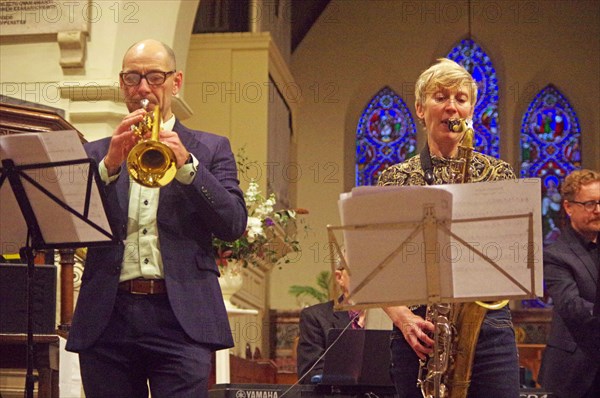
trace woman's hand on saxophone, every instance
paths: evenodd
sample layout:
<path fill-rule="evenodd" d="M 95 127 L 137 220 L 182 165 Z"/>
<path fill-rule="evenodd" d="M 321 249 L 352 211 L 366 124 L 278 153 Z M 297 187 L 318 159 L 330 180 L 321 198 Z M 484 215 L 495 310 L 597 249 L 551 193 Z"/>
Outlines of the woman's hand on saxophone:
<path fill-rule="evenodd" d="M 435 341 L 428 336 L 434 331 L 434 324 L 415 314 L 406 306 L 398 306 L 396 307 L 387 307 L 383 309 L 390 318 L 396 327 L 400 329 L 405 339 L 415 353 L 420 359 L 424 360 L 428 354 L 432 352 L 432 347 Z"/>

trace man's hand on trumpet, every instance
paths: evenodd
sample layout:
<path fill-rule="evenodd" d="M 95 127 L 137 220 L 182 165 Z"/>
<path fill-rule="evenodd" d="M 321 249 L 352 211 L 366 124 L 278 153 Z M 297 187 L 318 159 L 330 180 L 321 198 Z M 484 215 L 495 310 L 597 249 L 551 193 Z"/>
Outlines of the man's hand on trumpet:
<path fill-rule="evenodd" d="M 176 165 L 177 169 L 181 168 L 186 162 L 190 156 L 189 152 L 181 142 L 177 133 L 173 131 L 161 130 L 159 134 L 159 140 L 166 145 L 172 150 L 175 155 L 176 159 Z"/>
<path fill-rule="evenodd" d="M 127 158 L 127 156 L 132 148 L 136 145 L 140 138 L 133 132 L 132 127 L 140 123 L 146 113 L 146 110 L 140 108 L 125 116 L 113 133 L 107 154 L 104 159 L 104 163 L 108 171 L 109 177 L 117 174 L 121 165 Z"/>

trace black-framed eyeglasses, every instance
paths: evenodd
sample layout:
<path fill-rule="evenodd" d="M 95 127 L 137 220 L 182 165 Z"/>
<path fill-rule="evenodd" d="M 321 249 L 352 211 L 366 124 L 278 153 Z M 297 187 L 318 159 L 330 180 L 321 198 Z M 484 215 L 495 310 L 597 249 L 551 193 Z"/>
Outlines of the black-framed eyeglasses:
<path fill-rule="evenodd" d="M 146 79 L 146 80 L 149 85 L 156 86 L 162 85 L 166 80 L 168 76 L 176 72 L 175 70 L 166 72 L 160 71 L 152 71 L 145 74 L 141 74 L 137 72 L 122 72 L 119 74 L 123 82 L 127 86 L 136 86 L 140 83 L 142 78 Z"/>
<path fill-rule="evenodd" d="M 590 212 L 594 211 L 596 207 L 600 205 L 600 200 L 594 200 L 583 202 L 571 200 L 568 202 L 578 204 L 583 206 L 586 211 Z"/>

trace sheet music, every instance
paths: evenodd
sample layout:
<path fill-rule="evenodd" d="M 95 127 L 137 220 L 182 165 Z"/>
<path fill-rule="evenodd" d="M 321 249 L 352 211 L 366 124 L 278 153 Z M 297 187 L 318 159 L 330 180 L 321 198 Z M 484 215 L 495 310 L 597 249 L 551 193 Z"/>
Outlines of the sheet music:
<path fill-rule="evenodd" d="M 17 166 L 22 165 L 86 159 L 87 157 L 76 131 L 57 131 L 50 133 L 28 133 L 0 136 L 0 159 L 12 159 Z M 109 241 L 106 236 L 59 205 L 28 181 L 22 180 L 26 192 L 40 227 L 45 243 L 52 244 L 71 242 L 88 242 Z M 66 204 L 81 214 L 84 210 L 89 164 L 29 170 L 25 173 Z M 15 247 L 22 247 L 25 243 L 27 231 L 24 220 L 8 181 L 4 182 L 0 192 L 2 203 L 0 210 L 1 238 L 2 250 L 7 253 Z M 88 218 L 106 231 L 111 231 L 105 214 L 100 195 L 96 185 L 92 183 L 92 190 Z"/>
<path fill-rule="evenodd" d="M 412 238 L 399 255 L 380 271 L 375 270 L 409 235 L 412 229 L 408 224 L 422 222 L 424 203 L 435 206 L 436 218 L 456 235 L 481 253 L 477 253 L 438 228 L 437 245 L 442 284 L 441 289 L 442 297 L 455 299 L 475 298 L 479 299 L 524 296 L 532 289 L 536 295 L 543 295 L 543 275 L 541 237 L 541 195 L 539 179 L 522 179 L 472 184 L 444 185 L 420 187 L 360 187 L 340 196 L 339 205 L 342 226 L 369 225 L 373 228 L 343 229 L 345 255 L 352 275 L 351 293 L 357 305 L 367 307 L 379 303 L 393 303 L 414 304 L 427 302 L 427 282 L 425 274 L 424 241 L 422 231 Z M 527 262 L 528 246 L 531 234 L 533 247 L 534 279 Z M 389 222 L 403 222 L 408 226 L 394 229 L 377 227 Z M 496 269 L 494 264 L 514 278 L 518 284 Z M 529 213 L 533 214 L 533 230 L 529 232 Z M 370 277 L 367 285 L 356 291 Z"/>
<path fill-rule="evenodd" d="M 531 272 L 527 265 L 528 241 L 528 218 L 502 219 L 499 217 L 533 213 L 533 260 L 535 268 L 535 295 L 543 296 L 542 232 L 541 223 L 541 193 L 540 180 L 535 178 L 516 180 L 495 181 L 473 184 L 462 184 L 440 185 L 434 187 L 452 193 L 453 198 L 452 231 L 480 251 L 523 285 L 530 289 Z M 444 251 L 452 258 L 453 268 L 453 294 L 458 297 L 507 296 L 523 294 L 522 290 L 508 279 L 504 277 L 490 264 L 484 260 L 452 237 L 449 249 Z M 479 222 L 457 223 L 457 220 L 493 217 L 498 219 Z"/>
<path fill-rule="evenodd" d="M 423 218 L 423 203 L 428 203 L 435 207 L 439 220 L 450 219 L 451 215 L 452 199 L 450 193 L 438 190 L 424 190 L 419 187 L 407 187 L 387 186 L 385 187 L 361 187 L 353 189 L 352 193 L 345 196 L 338 202 L 342 225 L 379 225 L 387 223 L 402 222 L 406 225 L 386 229 L 372 228 L 363 228 L 356 230 L 344 230 L 343 234 L 346 259 L 351 275 L 351 287 L 352 299 L 358 303 L 388 303 L 400 301 L 414 304 L 427 302 L 426 276 L 423 256 L 424 248 L 423 232 L 421 231 L 408 241 L 402 253 L 392 259 L 390 263 L 372 276 L 372 280 L 368 282 L 369 286 L 356 291 L 357 286 L 372 274 L 376 267 L 408 238 Z M 449 242 L 449 237 L 441 232 L 437 234 L 439 242 Z M 451 280 L 446 279 L 445 291 L 451 290 Z M 445 258 L 440 265 L 449 269 L 450 263 Z"/>

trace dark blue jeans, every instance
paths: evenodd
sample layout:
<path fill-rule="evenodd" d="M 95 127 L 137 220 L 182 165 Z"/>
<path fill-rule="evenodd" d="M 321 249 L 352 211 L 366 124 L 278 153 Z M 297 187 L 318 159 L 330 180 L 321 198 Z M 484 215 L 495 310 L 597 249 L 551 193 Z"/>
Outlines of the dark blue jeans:
<path fill-rule="evenodd" d="M 488 311 L 480 332 L 473 365 L 471 383 L 468 394 L 468 398 L 519 398 L 519 370 L 518 357 L 514 332 L 509 309 L 505 307 L 499 310 Z M 419 366 L 418 358 L 403 336 L 401 331 L 394 326 L 391 339 L 391 364 L 390 373 L 400 398 L 422 398 L 421 390 L 416 386 Z M 425 306 L 414 312 L 419 315 L 424 316 Z"/>

